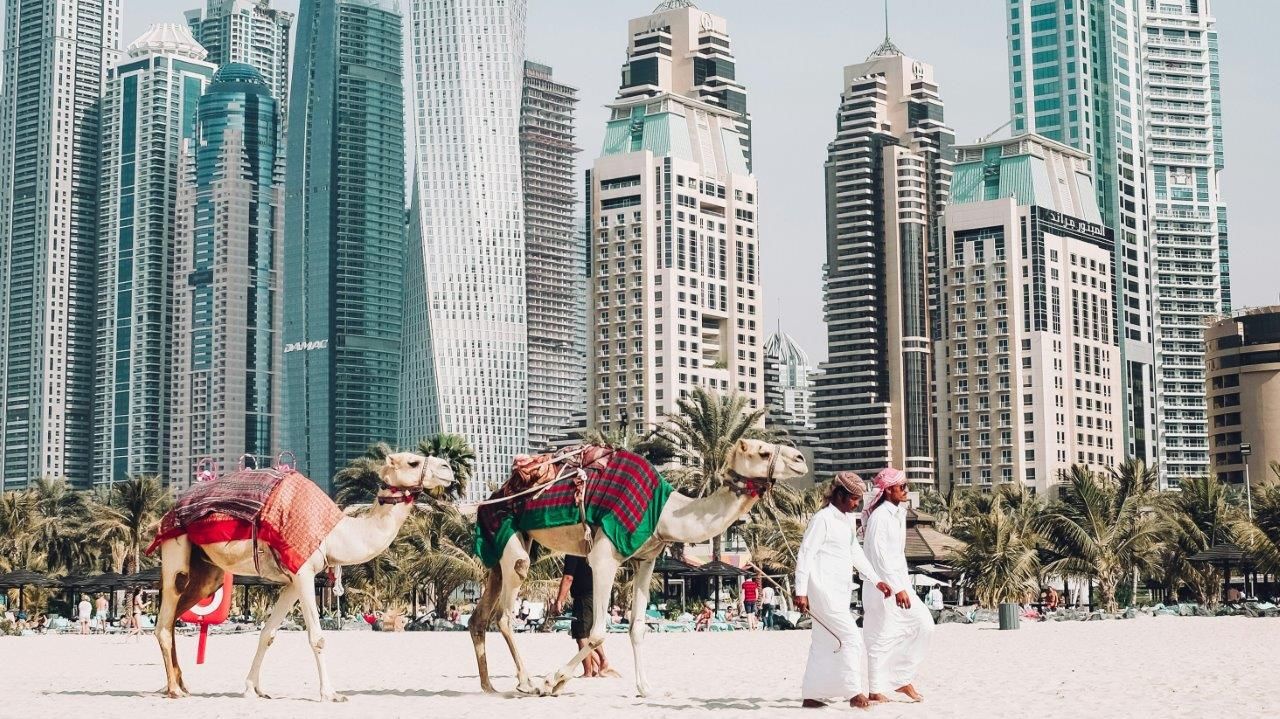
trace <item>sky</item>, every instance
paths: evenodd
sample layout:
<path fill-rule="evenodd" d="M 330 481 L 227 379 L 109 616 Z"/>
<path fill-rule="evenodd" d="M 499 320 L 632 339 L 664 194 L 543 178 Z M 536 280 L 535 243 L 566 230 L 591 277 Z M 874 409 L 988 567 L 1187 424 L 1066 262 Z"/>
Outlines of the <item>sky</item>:
<path fill-rule="evenodd" d="M 696 0 L 699 8 L 727 18 L 737 60 L 737 78 L 747 87 L 754 134 L 754 168 L 760 187 L 760 227 L 767 325 L 772 330 L 778 323 L 804 347 L 815 364 L 826 357 L 821 284 L 825 229 L 823 170 L 827 143 L 833 139 L 843 66 L 863 61 L 885 36 L 882 0 Z M 1265 208 L 1277 200 L 1272 169 L 1280 168 L 1280 140 L 1272 123 L 1280 116 L 1280 44 L 1275 43 L 1274 28 L 1280 24 L 1280 3 L 1269 0 L 1214 0 L 1220 38 L 1226 168 L 1222 177 L 1222 194 L 1229 210 L 1234 302 L 1237 307 L 1280 303 L 1280 284 L 1272 274 L 1280 265 L 1280 238 Z M 949 124 L 962 144 L 997 130 L 1010 116 L 1003 0 L 890 0 L 890 36 L 907 55 L 933 66 Z M 556 79 L 581 89 L 578 125 L 581 170 L 589 166 L 600 151 L 607 114 L 603 106 L 615 97 L 627 44 L 627 20 L 649 14 L 660 0 L 528 0 L 527 56 L 554 67 Z M 201 0 L 125 0 L 123 38 L 126 45 L 152 22 L 182 22 L 182 10 L 200 5 Z M 298 0 L 275 0 L 276 8 L 296 10 Z"/>

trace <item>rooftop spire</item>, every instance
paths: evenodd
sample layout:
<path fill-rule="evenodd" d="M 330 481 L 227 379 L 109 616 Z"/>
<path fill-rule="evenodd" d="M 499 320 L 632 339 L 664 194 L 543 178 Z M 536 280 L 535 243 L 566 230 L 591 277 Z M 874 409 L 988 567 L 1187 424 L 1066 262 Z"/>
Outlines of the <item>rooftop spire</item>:
<path fill-rule="evenodd" d="M 889 0 L 884 0 L 885 32 L 884 38 L 882 44 L 874 50 L 868 58 L 868 60 L 879 57 L 896 56 L 900 56 L 905 54 L 890 40 L 889 27 Z"/>
<path fill-rule="evenodd" d="M 654 14 L 670 10 L 685 8 L 697 8 L 692 0 L 663 0 L 653 12 Z"/>

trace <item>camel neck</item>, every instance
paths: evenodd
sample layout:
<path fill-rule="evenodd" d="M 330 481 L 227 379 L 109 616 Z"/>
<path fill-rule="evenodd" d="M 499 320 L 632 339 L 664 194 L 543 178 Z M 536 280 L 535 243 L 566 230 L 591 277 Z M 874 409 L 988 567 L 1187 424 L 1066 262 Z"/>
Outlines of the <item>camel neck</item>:
<path fill-rule="evenodd" d="M 690 498 L 675 492 L 668 502 L 676 503 L 672 516 L 679 520 L 672 528 L 672 534 L 683 534 L 687 536 L 663 536 L 664 540 L 693 544 L 707 541 L 713 537 L 721 535 L 756 504 L 759 498 L 748 495 L 740 495 L 723 486 L 715 492 L 703 498 Z"/>
<path fill-rule="evenodd" d="M 394 540 L 414 507 L 413 503 L 375 504 L 369 510 L 361 515 L 344 517 L 328 540 L 326 553 L 330 563 L 336 565 L 360 564 L 377 556 L 387 549 Z"/>

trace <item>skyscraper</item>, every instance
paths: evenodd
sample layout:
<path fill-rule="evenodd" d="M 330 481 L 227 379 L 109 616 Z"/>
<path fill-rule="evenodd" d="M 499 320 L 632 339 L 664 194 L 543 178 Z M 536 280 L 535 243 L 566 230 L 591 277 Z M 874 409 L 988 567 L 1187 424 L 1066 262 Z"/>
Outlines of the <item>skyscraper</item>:
<path fill-rule="evenodd" d="M 402 20 L 395 0 L 304 0 L 299 13 L 294 75 L 291 103 L 287 175 L 284 262 L 284 448 L 296 454 L 299 470 L 327 489 L 335 471 L 375 442 L 397 441 L 405 228 L 404 135 L 402 69 Z"/>
<path fill-rule="evenodd" d="M 764 407 L 763 326 L 756 181 L 749 168 L 744 95 L 734 80 L 734 58 L 726 21 L 683 2 L 667 2 L 650 15 L 629 22 L 628 57 L 618 98 L 610 106 L 604 146 L 587 179 L 590 241 L 590 311 L 592 339 L 588 365 L 588 422 L 593 428 L 644 431 L 659 424 L 693 388 L 746 396 L 752 409 Z"/>
<path fill-rule="evenodd" d="M 777 376 L 766 389 L 771 412 L 784 413 L 793 419 L 799 425 L 809 429 L 813 429 L 813 376 L 815 368 L 811 365 L 807 354 L 794 339 L 780 328 L 769 338 L 765 345 L 766 362 L 776 362 Z"/>
<path fill-rule="evenodd" d="M 575 217 L 577 206 L 575 123 L 577 89 L 554 81 L 551 67 L 525 61 L 520 130 L 520 145 L 523 176 L 526 255 L 526 301 L 528 317 L 528 398 L 529 445 L 536 450 L 544 450 L 567 422 L 585 394 L 585 347 L 577 344 L 578 312 L 585 300 L 577 279 L 586 273 L 579 245 L 582 238 Z"/>
<path fill-rule="evenodd" d="M 293 13 L 272 8 L 269 0 L 207 0 L 206 8 L 189 10 L 185 14 L 194 37 L 209 52 L 208 61 L 220 66 L 229 63 L 243 63 L 253 66 L 263 77 L 273 96 L 281 106 L 288 101 L 289 81 L 290 32 L 294 17 Z"/>
<path fill-rule="evenodd" d="M 486 495 L 488 486 L 507 477 L 512 457 L 529 449 L 528 413 L 525 251 L 519 132 L 524 55 L 526 0 L 412 0 L 413 112 L 416 150 L 410 232 L 406 254 L 404 349 L 399 429 L 402 444 L 413 445 L 427 435 L 443 432 L 462 434 L 477 451 L 476 469 L 468 497 Z"/>
<path fill-rule="evenodd" d="M 938 476 L 940 488 L 981 489 L 1017 481 L 1042 495 L 1061 481 L 1062 473 L 1078 463 L 1100 471 L 1121 461 L 1123 445 L 1116 432 L 1123 419 L 1119 378 L 1120 357 L 1112 307 L 1113 232 L 1102 224 L 1087 154 L 1041 136 L 1021 134 L 1009 139 L 958 147 L 946 218 L 946 238 L 939 256 L 941 287 L 937 324 L 943 328 L 934 351 L 937 378 Z"/>
<path fill-rule="evenodd" d="M 91 482 L 94 386 L 93 373 L 96 245 L 98 221 L 100 142 L 100 102 L 109 68 L 119 55 L 120 0 L 65 0 L 40 3 L 6 3 L 3 92 L 0 96 L 0 407 L 0 461 L 4 486 L 20 487 L 41 476 L 61 477 L 82 488 Z"/>
<path fill-rule="evenodd" d="M 1207 0 L 1014 0 L 1008 6 L 1013 131 L 1035 132 L 1086 152 L 1094 159 L 1095 184 L 1104 223 L 1116 229 L 1114 290 L 1122 358 L 1125 455 L 1159 463 L 1163 483 L 1208 471 L 1205 426 L 1202 322 L 1230 301 L 1226 211 L 1218 192 L 1218 175 L 1223 165 L 1216 31 Z"/>
<path fill-rule="evenodd" d="M 96 483 L 119 481 L 131 475 L 165 475 L 168 471 L 170 374 L 172 365 L 175 222 L 177 210 L 177 181 L 183 144 L 194 139 L 197 103 L 217 68 L 204 60 L 207 54 L 184 25 L 156 24 L 128 47 L 126 60 L 109 71 L 102 115 L 101 209 L 98 255 L 97 334 L 93 476 Z"/>
<path fill-rule="evenodd" d="M 211 457 L 224 472 L 234 468 L 243 454 L 249 454 L 263 467 L 277 452 L 279 436 L 282 302 L 280 275 L 282 260 L 283 183 L 277 172 L 278 108 L 265 79 L 252 66 L 231 62 L 220 67 L 198 105 L 195 138 L 186 143 L 179 187 L 179 210 L 176 224 L 174 341 L 169 482 L 179 490 L 188 484 L 200 460 Z"/>
<path fill-rule="evenodd" d="M 932 255 L 938 243 L 938 230 L 951 176 L 953 133 L 943 122 L 943 108 L 930 66 L 906 56 L 886 38 L 865 62 L 845 67 L 835 140 L 829 145 L 827 165 L 827 262 L 825 268 L 825 302 L 829 355 L 815 393 L 817 430 L 825 450 L 817 468 L 826 473 L 844 470 L 872 472 L 889 465 L 905 469 L 912 483 L 933 483 L 931 316 Z"/>

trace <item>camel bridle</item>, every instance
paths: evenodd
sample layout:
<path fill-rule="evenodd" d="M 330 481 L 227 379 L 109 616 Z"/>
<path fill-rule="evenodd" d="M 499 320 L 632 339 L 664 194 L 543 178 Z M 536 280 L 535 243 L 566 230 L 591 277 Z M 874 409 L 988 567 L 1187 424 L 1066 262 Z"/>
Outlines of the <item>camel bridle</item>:
<path fill-rule="evenodd" d="M 424 458 L 416 487 L 405 488 L 393 487 L 382 479 L 383 489 L 390 493 L 385 495 L 380 492 L 377 497 L 377 503 L 382 505 L 403 503 L 410 504 L 416 502 L 417 498 L 424 490 L 430 457 Z"/>
<path fill-rule="evenodd" d="M 739 474 L 731 467 L 727 469 L 728 481 L 729 486 L 736 494 L 759 498 L 769 491 L 777 481 L 776 474 L 776 468 L 782 447 L 780 443 L 771 444 L 773 451 L 764 477 L 745 477 Z"/>

